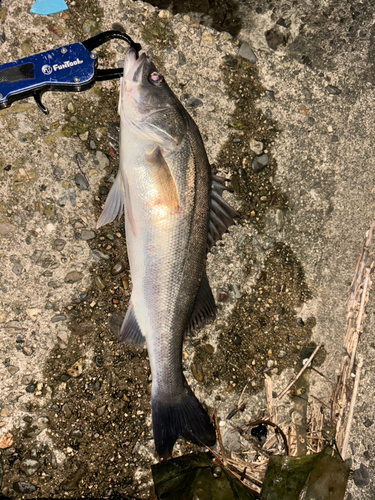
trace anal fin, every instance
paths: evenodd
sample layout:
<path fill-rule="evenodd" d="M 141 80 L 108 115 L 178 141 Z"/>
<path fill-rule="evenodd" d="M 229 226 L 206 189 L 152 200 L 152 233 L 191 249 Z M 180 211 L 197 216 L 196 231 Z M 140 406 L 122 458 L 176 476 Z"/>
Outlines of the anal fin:
<path fill-rule="evenodd" d="M 201 280 L 200 286 L 195 299 L 193 311 L 188 325 L 187 330 L 190 332 L 204 323 L 207 319 L 215 317 L 216 313 L 216 306 L 214 298 L 208 280 L 207 275 L 205 270 Z"/>
<path fill-rule="evenodd" d="M 103 210 L 97 222 L 96 228 L 98 229 L 102 226 L 112 222 L 117 216 L 120 218 L 122 214 L 124 205 L 124 196 L 122 188 L 122 176 L 119 171 L 106 199 Z"/>
<path fill-rule="evenodd" d="M 131 301 L 127 311 L 121 328 L 120 335 L 120 342 L 128 345 L 132 345 L 142 347 L 145 342 L 145 338 L 141 331 L 134 313 L 134 309 Z"/>

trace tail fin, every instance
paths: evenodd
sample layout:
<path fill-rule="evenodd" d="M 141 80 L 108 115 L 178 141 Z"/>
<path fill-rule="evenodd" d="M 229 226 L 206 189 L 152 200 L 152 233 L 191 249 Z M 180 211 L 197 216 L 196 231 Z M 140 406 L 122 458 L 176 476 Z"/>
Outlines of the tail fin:
<path fill-rule="evenodd" d="M 213 446 L 216 441 L 216 433 L 208 415 L 191 390 L 186 384 L 184 396 L 177 401 L 175 400 L 169 403 L 164 401 L 158 400 L 157 397 L 152 397 L 152 415 L 153 431 L 156 451 L 160 457 L 165 459 L 171 456 L 173 447 L 178 437 L 181 436 L 188 440 L 197 444 L 204 444 L 208 446 Z"/>

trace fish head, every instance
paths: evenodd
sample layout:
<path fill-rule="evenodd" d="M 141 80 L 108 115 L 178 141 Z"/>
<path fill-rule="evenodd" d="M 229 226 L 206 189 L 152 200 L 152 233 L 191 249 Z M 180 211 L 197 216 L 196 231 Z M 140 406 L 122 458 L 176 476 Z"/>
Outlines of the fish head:
<path fill-rule="evenodd" d="M 187 131 L 187 113 L 166 82 L 164 78 L 157 70 L 151 59 L 144 53 L 137 59 L 134 49 L 129 49 L 125 57 L 124 67 L 119 106 L 119 113 L 123 122 L 143 138 L 154 142 L 168 150 L 172 150 L 180 145 Z"/>

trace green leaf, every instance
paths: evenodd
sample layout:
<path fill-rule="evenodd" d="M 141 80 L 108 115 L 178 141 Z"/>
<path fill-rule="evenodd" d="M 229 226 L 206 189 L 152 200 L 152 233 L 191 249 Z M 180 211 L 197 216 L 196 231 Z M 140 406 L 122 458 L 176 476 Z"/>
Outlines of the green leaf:
<path fill-rule="evenodd" d="M 247 488 L 232 474 L 229 471 L 214 465 L 206 453 L 195 453 L 166 461 L 160 463 L 152 466 L 152 471 L 156 494 L 159 500 L 246 500 L 256 500 L 255 496 L 251 494 Z"/>

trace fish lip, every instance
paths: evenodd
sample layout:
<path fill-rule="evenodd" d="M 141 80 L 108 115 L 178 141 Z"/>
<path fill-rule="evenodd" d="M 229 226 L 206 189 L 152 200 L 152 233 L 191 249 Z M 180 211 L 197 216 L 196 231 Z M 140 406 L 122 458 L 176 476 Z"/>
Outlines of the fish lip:
<path fill-rule="evenodd" d="M 125 58 L 124 67 L 124 80 L 134 83 L 140 83 L 142 79 L 144 66 L 146 62 L 150 62 L 150 60 L 145 53 L 142 53 L 137 59 L 136 55 L 136 51 L 131 47 L 126 54 Z"/>

